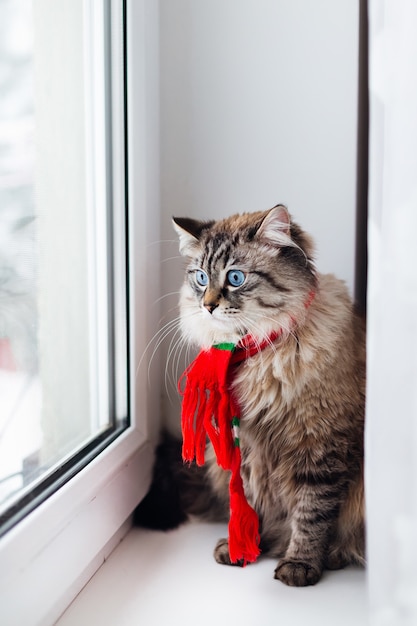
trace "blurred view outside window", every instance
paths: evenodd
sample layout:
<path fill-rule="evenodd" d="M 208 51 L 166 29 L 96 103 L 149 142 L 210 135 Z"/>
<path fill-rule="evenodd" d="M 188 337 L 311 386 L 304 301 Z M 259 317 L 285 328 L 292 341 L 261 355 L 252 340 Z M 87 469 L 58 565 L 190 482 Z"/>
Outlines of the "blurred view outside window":
<path fill-rule="evenodd" d="M 112 209 L 110 177 L 110 97 L 109 60 L 110 0 L 0 0 L 0 524 L 19 502 L 50 476 L 91 443 L 116 427 L 114 391 L 112 287 Z"/>
<path fill-rule="evenodd" d="M 8 497 L 27 480 L 33 460 L 41 446 L 40 416 L 41 412 L 41 391 L 39 378 L 38 331 L 38 313 L 36 293 L 37 274 L 36 226 L 34 191 L 35 129 L 33 71 L 33 19 L 30 1 L 0 0 L 0 407 L 0 501 Z"/>

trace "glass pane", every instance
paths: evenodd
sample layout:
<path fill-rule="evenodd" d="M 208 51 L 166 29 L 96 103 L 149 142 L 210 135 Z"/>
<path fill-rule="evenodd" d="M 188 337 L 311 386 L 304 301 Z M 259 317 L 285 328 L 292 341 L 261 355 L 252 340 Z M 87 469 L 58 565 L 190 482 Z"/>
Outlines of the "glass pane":
<path fill-rule="evenodd" d="M 124 275 L 114 276 L 114 254 L 123 255 L 123 202 L 118 207 L 121 218 L 116 215 L 110 153 L 116 137 L 110 114 L 116 99 L 112 95 L 110 2 L 74 0 L 0 0 L 0 516 L 18 500 L 92 442 L 115 430 L 126 415 L 126 389 L 122 388 L 117 398 L 114 387 L 115 376 L 123 388 L 125 379 L 113 364 L 126 363 L 125 332 L 125 306 L 113 307 L 113 284 L 117 280 L 119 297 Z M 125 268 L 119 260 L 115 268 Z M 113 338 L 117 326 L 117 346 Z M 118 241 L 114 241 L 113 232 L 118 233 Z"/>

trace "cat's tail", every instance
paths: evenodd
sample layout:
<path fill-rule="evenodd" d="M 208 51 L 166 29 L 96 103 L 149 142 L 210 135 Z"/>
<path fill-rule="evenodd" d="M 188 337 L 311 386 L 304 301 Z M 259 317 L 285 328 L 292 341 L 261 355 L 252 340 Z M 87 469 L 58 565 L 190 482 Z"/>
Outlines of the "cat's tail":
<path fill-rule="evenodd" d="M 133 516 L 133 521 L 135 525 L 152 529 L 167 530 L 174 529 L 186 521 L 192 516 L 211 521 L 223 521 L 227 519 L 227 510 L 224 503 L 219 500 L 210 487 L 205 467 L 199 467 L 195 464 L 183 464 L 181 450 L 182 445 L 180 440 L 165 431 L 161 438 L 161 443 L 157 446 L 152 482 L 148 493 L 135 510 Z"/>

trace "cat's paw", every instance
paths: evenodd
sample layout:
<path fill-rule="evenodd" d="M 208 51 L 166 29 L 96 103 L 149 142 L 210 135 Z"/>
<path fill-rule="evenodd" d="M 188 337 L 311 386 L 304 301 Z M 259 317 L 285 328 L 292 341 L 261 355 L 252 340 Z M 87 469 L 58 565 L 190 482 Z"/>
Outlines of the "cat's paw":
<path fill-rule="evenodd" d="M 295 586 L 299 587 L 313 585 L 317 583 L 321 577 L 321 571 L 317 566 L 307 562 L 287 560 L 282 560 L 276 568 L 274 578 L 279 580 L 289 586 Z"/>
<path fill-rule="evenodd" d="M 243 560 L 235 563 L 231 563 L 229 552 L 228 540 L 223 538 L 219 540 L 214 550 L 214 557 L 217 563 L 222 564 L 239 566 L 243 566 Z"/>

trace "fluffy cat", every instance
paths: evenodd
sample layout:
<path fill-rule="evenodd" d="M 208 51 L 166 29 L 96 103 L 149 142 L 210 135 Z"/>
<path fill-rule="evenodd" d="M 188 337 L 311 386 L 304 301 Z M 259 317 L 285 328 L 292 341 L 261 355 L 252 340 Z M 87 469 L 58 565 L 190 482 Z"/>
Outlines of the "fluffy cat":
<path fill-rule="evenodd" d="M 313 241 L 290 217 L 285 207 L 279 205 L 268 211 L 233 216 L 219 221 L 202 222 L 186 218 L 174 218 L 174 226 L 179 236 L 181 253 L 188 260 L 180 300 L 181 326 L 185 341 L 203 350 L 221 342 L 235 343 L 249 333 L 259 344 L 280 328 L 282 334 L 264 349 L 239 365 L 233 381 L 233 389 L 241 410 L 240 442 L 242 459 L 241 471 L 246 497 L 259 516 L 262 553 L 279 559 L 274 576 L 288 585 L 303 586 L 318 583 L 324 568 L 337 569 L 352 563 L 364 563 L 363 429 L 365 392 L 365 323 L 355 311 L 344 283 L 333 276 L 319 274 L 313 265 Z M 205 467 L 183 466 L 180 460 L 180 445 L 167 441 L 160 445 L 152 489 L 136 512 L 136 521 L 168 529 L 185 520 L 192 513 L 212 519 L 228 519 L 228 473 L 219 468 L 213 452 L 207 451 Z M 230 565 L 227 539 L 220 539 L 213 553 L 217 562 Z"/>

